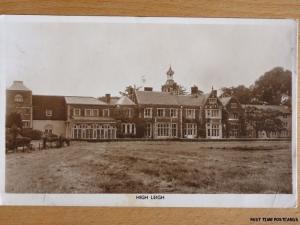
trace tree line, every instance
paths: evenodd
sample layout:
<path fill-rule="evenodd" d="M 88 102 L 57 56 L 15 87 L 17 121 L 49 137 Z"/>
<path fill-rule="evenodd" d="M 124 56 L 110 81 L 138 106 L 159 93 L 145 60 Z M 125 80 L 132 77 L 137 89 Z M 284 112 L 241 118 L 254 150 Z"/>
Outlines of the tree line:
<path fill-rule="evenodd" d="M 292 79 L 292 72 L 281 67 L 276 67 L 269 71 L 268 71 L 258 78 L 255 83 L 247 87 L 243 85 L 239 85 L 235 87 L 225 87 L 221 88 L 222 93 L 220 97 L 226 97 L 235 96 L 239 100 L 241 104 L 258 104 L 281 105 L 291 105 Z"/>

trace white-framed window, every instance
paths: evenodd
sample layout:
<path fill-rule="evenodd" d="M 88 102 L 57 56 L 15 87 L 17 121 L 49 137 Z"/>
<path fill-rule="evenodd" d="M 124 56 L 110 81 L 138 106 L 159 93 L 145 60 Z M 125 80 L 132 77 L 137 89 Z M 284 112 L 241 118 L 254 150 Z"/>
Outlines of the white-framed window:
<path fill-rule="evenodd" d="M 103 117 L 109 117 L 110 116 L 110 112 L 109 109 L 103 109 Z"/>
<path fill-rule="evenodd" d="M 144 111 L 144 118 L 152 118 L 152 108 L 145 108 Z"/>
<path fill-rule="evenodd" d="M 157 116 L 160 117 L 165 117 L 165 109 L 163 108 L 157 108 Z"/>
<path fill-rule="evenodd" d="M 85 109 L 85 116 L 87 117 L 91 117 L 92 115 L 92 109 Z"/>
<path fill-rule="evenodd" d="M 238 113 L 233 113 L 233 117 L 234 119 L 238 119 Z"/>
<path fill-rule="evenodd" d="M 136 127 L 134 123 L 122 123 L 121 125 L 122 129 L 122 133 L 125 134 L 136 134 Z"/>
<path fill-rule="evenodd" d="M 177 137 L 177 124 L 176 123 L 172 123 L 171 126 L 171 136 L 173 137 Z"/>
<path fill-rule="evenodd" d="M 151 123 L 146 123 L 145 132 L 145 136 L 147 137 L 151 137 L 152 135 L 152 127 Z"/>
<path fill-rule="evenodd" d="M 175 118 L 177 118 L 178 114 L 178 110 L 173 108 L 171 108 L 170 111 L 170 117 Z"/>
<path fill-rule="evenodd" d="M 44 132 L 46 135 L 50 135 L 53 134 L 53 125 L 49 124 L 47 124 L 44 128 Z"/>
<path fill-rule="evenodd" d="M 234 129 L 230 130 L 230 136 L 233 137 L 238 137 L 238 129 L 232 128 Z"/>
<path fill-rule="evenodd" d="M 211 117 L 219 117 L 219 110 L 217 109 L 212 109 L 211 112 Z"/>
<path fill-rule="evenodd" d="M 195 123 L 186 123 L 185 126 L 185 136 L 196 136 L 197 134 L 197 124 Z"/>
<path fill-rule="evenodd" d="M 30 128 L 30 120 L 23 120 L 22 123 L 23 128 Z"/>
<path fill-rule="evenodd" d="M 53 115 L 53 111 L 50 109 L 46 109 L 45 113 L 46 115 L 46 117 L 51 117 Z"/>
<path fill-rule="evenodd" d="M 19 94 L 17 94 L 16 96 L 15 94 L 14 101 L 17 102 L 23 102 L 23 96 Z"/>
<path fill-rule="evenodd" d="M 72 138 L 77 139 L 115 139 L 116 137 L 116 129 L 115 125 L 109 124 L 94 123 L 90 124 L 83 123 L 81 124 L 77 124 L 73 125 L 72 130 Z"/>
<path fill-rule="evenodd" d="M 93 109 L 92 111 L 92 115 L 95 117 L 99 116 L 99 110 L 97 109 Z"/>
<path fill-rule="evenodd" d="M 127 111 L 127 116 L 130 118 L 134 117 L 133 116 L 133 109 L 132 108 L 128 108 Z"/>
<path fill-rule="evenodd" d="M 207 136 L 210 137 L 220 137 L 221 127 L 222 126 L 218 123 L 207 123 L 206 127 L 207 129 Z"/>
<path fill-rule="evenodd" d="M 73 116 L 80 116 L 81 115 L 81 111 L 80 108 L 74 108 L 73 111 Z"/>
<path fill-rule="evenodd" d="M 195 109 L 186 109 L 186 118 L 193 119 L 195 118 Z"/>
<path fill-rule="evenodd" d="M 219 135 L 219 124 L 212 124 L 211 135 L 213 137 L 218 137 Z"/>
<path fill-rule="evenodd" d="M 160 137 L 169 137 L 169 123 L 157 123 L 157 136 Z"/>

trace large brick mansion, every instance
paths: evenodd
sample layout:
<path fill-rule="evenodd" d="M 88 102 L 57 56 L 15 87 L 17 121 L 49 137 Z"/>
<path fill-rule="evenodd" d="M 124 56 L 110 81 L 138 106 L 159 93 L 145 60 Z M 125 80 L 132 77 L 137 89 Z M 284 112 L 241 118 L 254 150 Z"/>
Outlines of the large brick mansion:
<path fill-rule="evenodd" d="M 113 97 L 108 94 L 103 97 L 61 96 L 35 95 L 20 81 L 16 81 L 6 90 L 7 106 L 7 114 L 14 112 L 20 112 L 24 128 L 33 128 L 41 131 L 65 136 L 72 139 L 111 139 L 128 137 L 145 138 L 207 138 L 212 139 L 227 138 L 250 137 L 254 138 L 267 137 L 264 130 L 255 131 L 252 121 L 246 121 L 244 116 L 247 112 L 247 106 L 241 105 L 235 97 L 219 98 L 216 90 L 212 89 L 210 93 L 202 94 L 196 86 L 191 87 L 190 95 L 180 95 L 180 87 L 173 79 L 174 72 L 171 67 L 167 72 L 167 80 L 160 91 L 155 91 L 150 87 L 145 87 L 143 91 L 134 89 L 127 96 Z M 280 118 L 284 125 L 284 129 L 271 133 L 269 137 L 291 137 L 291 109 L 284 106 L 266 106 L 262 105 L 256 106 L 251 105 L 256 108 L 268 107 L 281 112 Z"/>

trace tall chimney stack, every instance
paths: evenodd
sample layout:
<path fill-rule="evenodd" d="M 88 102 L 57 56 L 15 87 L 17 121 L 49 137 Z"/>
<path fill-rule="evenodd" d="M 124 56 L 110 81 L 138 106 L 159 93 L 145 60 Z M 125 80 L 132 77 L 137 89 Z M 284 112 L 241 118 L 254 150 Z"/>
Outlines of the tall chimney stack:
<path fill-rule="evenodd" d="M 191 95 L 198 95 L 198 87 L 195 85 L 191 87 Z"/>
<path fill-rule="evenodd" d="M 109 104 L 111 100 L 111 95 L 110 94 L 106 94 L 105 96 L 107 104 L 108 103 Z"/>

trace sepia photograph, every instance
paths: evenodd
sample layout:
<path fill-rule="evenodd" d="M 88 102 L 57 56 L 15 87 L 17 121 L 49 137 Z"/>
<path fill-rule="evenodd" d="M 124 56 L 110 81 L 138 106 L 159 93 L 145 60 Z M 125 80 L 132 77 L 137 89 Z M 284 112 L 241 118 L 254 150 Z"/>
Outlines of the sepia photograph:
<path fill-rule="evenodd" d="M 190 195 L 195 193 L 196 203 L 198 194 L 216 197 L 220 194 L 235 194 L 239 196 L 278 195 L 292 196 L 294 200 L 289 207 L 295 207 L 296 197 L 296 143 L 297 21 L 287 19 L 275 20 L 175 18 L 81 17 L 40 16 L 6 16 L 0 21 L 3 28 L 1 83 L 3 80 L 4 106 L 1 110 L 5 114 L 2 128 L 4 135 L 2 150 L 5 164 L 5 194 L 87 194 L 117 194 L 122 195 L 133 194 L 134 201 L 151 198 L 156 198 L 167 202 L 172 198 L 168 194 Z"/>

